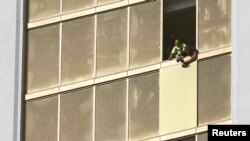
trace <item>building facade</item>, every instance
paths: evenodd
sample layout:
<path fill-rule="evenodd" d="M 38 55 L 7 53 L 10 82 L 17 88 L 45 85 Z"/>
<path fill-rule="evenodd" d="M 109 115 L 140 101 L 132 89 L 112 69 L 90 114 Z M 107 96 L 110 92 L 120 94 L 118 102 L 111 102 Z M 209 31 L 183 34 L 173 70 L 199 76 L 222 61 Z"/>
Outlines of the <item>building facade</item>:
<path fill-rule="evenodd" d="M 1 106 L 6 105 L 11 111 L 2 108 L 7 114 L 1 117 L 0 140 L 49 141 L 156 141 L 207 141 L 207 124 L 226 124 L 249 123 L 249 107 L 246 83 L 249 77 L 245 66 L 248 49 L 245 47 L 249 41 L 245 38 L 250 36 L 245 32 L 248 26 L 239 26 L 245 21 L 250 21 L 244 16 L 239 16 L 240 11 L 248 10 L 244 5 L 249 2 L 242 0 L 238 1 L 230 0 L 92 0 L 40 0 L 14 1 L 6 2 L 5 9 L 9 6 L 12 16 L 6 16 L 6 27 L 3 31 L 6 35 L 1 35 L 1 46 L 10 46 L 9 50 L 0 49 L 8 55 L 1 55 L 3 63 L 1 74 L 3 78 L 3 88 L 1 92 Z M 180 62 L 166 60 L 172 50 L 168 39 L 170 34 L 173 34 L 184 42 L 198 49 L 200 53 L 198 59 L 186 68 L 182 68 Z"/>

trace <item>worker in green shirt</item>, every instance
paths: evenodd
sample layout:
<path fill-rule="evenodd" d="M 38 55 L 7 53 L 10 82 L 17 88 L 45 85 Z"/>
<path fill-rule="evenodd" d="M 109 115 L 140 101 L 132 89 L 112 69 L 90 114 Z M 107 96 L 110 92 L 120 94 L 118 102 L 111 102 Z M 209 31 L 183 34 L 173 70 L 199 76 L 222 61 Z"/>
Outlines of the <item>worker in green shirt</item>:
<path fill-rule="evenodd" d="M 181 43 L 179 39 L 176 39 L 175 42 L 175 46 L 174 46 L 170 55 L 168 59 L 169 60 L 173 60 L 171 59 L 176 58 L 177 63 L 178 62 L 180 61 L 182 63 L 182 67 L 188 67 L 190 63 L 195 62 L 193 61 L 197 60 L 199 52 L 197 49 L 187 46 L 185 43 Z M 187 57 L 185 56 L 190 56 L 191 58 L 185 61 L 184 60 L 183 58 Z"/>

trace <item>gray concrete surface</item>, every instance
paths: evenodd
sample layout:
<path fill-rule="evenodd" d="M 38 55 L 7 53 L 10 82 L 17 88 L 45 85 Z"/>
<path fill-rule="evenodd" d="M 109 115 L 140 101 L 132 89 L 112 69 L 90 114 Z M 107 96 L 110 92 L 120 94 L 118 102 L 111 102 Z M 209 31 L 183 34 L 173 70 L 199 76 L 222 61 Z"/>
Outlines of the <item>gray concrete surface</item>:
<path fill-rule="evenodd" d="M 249 5 L 250 5 L 250 1 L 248 0 L 232 0 L 232 14 L 233 18 L 232 27 L 233 35 L 232 68 L 233 73 L 232 74 L 233 81 L 232 86 L 232 95 L 233 93 L 232 100 L 232 119 L 234 124 L 250 124 L 250 58 L 249 60 L 250 52 L 250 15 L 249 17 L 250 12 Z"/>
<path fill-rule="evenodd" d="M 20 141 L 20 125 L 21 93 L 21 79 L 22 43 L 22 36 L 23 14 L 22 10 L 23 10 L 22 6 L 23 0 L 1 0 L 0 9 L 0 69 L 0 141 Z"/>

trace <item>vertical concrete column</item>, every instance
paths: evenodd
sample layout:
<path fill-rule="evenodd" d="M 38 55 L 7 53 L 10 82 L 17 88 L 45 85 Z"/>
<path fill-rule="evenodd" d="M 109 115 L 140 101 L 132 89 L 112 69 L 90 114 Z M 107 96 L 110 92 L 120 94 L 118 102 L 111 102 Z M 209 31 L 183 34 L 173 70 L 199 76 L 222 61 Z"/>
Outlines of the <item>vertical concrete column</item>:
<path fill-rule="evenodd" d="M 20 141 L 21 111 L 21 94 L 22 86 L 21 88 L 22 68 L 23 32 L 23 0 L 2 0 L 0 6 L 0 141 Z"/>
<path fill-rule="evenodd" d="M 250 2 L 249 0 L 232 0 L 232 31 L 233 35 L 232 40 L 233 40 L 232 63 L 232 89 L 233 87 L 232 95 L 233 93 L 232 100 L 232 115 L 233 123 L 236 124 L 250 124 L 250 65 L 249 61 L 250 51 L 250 18 L 249 14 L 250 10 L 249 8 Z"/>

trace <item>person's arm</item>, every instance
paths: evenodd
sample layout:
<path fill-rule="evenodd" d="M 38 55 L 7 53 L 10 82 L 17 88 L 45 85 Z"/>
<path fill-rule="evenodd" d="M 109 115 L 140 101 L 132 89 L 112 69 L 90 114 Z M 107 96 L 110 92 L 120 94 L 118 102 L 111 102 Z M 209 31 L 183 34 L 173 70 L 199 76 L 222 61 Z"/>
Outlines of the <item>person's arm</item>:
<path fill-rule="evenodd" d="M 193 54 L 190 59 L 189 59 L 184 62 L 185 64 L 189 64 L 197 60 L 199 52 L 199 51 L 195 49 L 194 51 L 193 49 Z"/>
<path fill-rule="evenodd" d="M 176 50 L 174 46 L 168 59 L 169 60 L 173 60 L 171 59 L 175 58 L 176 52 Z"/>

